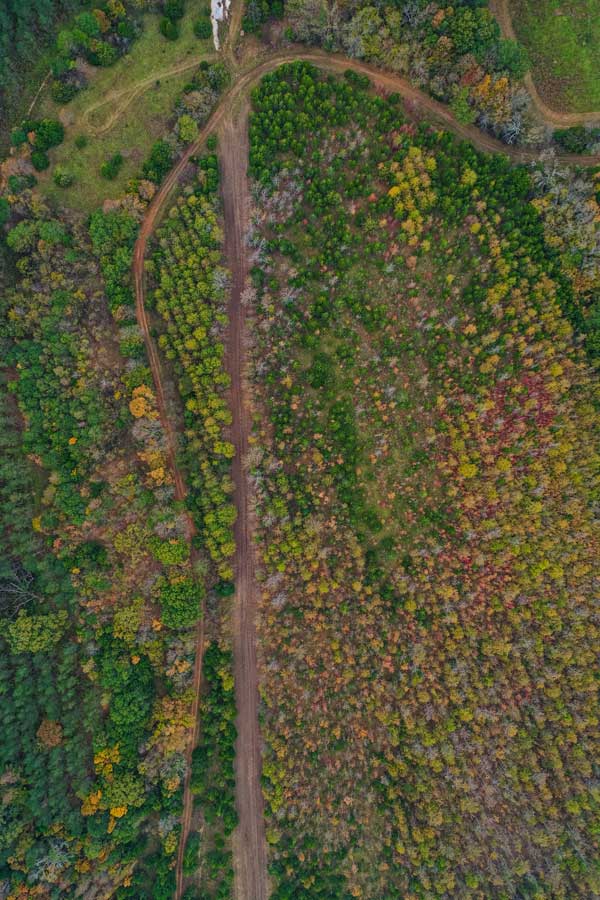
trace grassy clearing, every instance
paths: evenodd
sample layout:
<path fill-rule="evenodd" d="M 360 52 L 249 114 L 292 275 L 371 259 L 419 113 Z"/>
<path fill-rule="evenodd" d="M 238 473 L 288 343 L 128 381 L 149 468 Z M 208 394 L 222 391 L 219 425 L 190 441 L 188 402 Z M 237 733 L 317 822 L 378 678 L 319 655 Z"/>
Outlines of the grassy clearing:
<path fill-rule="evenodd" d="M 193 24 L 202 11 L 202 3 L 190 4 L 185 18 L 181 22 L 181 35 L 178 41 L 168 42 L 158 31 L 158 16 L 145 16 L 143 34 L 133 46 L 130 53 L 109 69 L 94 70 L 89 87 L 75 98 L 64 110 L 66 134 L 63 144 L 51 153 L 52 167 L 39 177 L 40 189 L 49 198 L 85 212 L 97 207 L 104 199 L 119 197 L 129 179 L 138 173 L 141 162 L 148 154 L 152 144 L 165 132 L 165 121 L 172 111 L 177 97 L 194 69 L 161 80 L 160 74 L 181 65 L 208 57 L 213 52 L 212 41 L 198 41 L 193 32 Z M 132 90 L 155 72 L 157 80 L 136 96 L 109 131 L 95 136 L 92 129 L 101 128 L 118 106 L 127 103 L 127 89 Z M 123 154 L 124 162 L 117 178 L 110 182 L 100 176 L 100 165 L 117 152 Z M 54 165 L 61 165 L 76 177 L 70 188 L 59 188 L 51 181 Z M 38 113 L 56 117 L 59 109 L 47 93 L 39 105 Z M 78 149 L 74 142 L 79 135 L 85 135 L 89 141 L 84 148 Z"/>
<path fill-rule="evenodd" d="M 574 112 L 587 112 L 600 109 L 600 54 L 598 50 L 600 43 L 600 0 L 513 0 L 510 4 L 514 27 L 520 41 L 527 47 L 532 63 L 532 73 L 538 90 L 551 105 L 562 110 Z"/>

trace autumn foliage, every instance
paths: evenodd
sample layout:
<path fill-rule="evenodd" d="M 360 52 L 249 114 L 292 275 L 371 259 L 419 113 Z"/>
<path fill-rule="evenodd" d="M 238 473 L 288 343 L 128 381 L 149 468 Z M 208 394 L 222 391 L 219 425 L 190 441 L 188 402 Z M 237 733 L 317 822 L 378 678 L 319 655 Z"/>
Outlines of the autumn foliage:
<path fill-rule="evenodd" d="M 263 773 L 276 900 L 314 896 L 384 898 L 594 897 L 600 890 L 597 867 L 599 809 L 594 773 L 599 741 L 595 670 L 599 635 L 593 597 L 599 545 L 594 509 L 600 459 L 596 442 L 598 387 L 563 312 L 572 301 L 571 287 L 544 238 L 528 174 L 429 128 L 407 124 L 395 105 L 296 63 L 266 77 L 255 93 L 251 132 L 251 171 L 255 178 L 254 224 L 250 238 L 255 266 L 255 392 L 263 414 L 251 460 L 261 526 L 261 614 L 266 751 Z"/>

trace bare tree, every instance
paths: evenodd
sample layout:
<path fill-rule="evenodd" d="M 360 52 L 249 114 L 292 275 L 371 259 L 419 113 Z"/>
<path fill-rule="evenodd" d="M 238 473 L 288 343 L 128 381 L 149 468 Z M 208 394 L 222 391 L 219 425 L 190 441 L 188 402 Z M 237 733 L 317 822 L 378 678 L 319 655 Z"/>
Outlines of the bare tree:
<path fill-rule="evenodd" d="M 34 576 L 17 561 L 9 560 L 0 569 L 0 616 L 12 619 L 16 618 L 19 611 L 32 603 L 41 599 L 39 595 L 34 591 Z"/>

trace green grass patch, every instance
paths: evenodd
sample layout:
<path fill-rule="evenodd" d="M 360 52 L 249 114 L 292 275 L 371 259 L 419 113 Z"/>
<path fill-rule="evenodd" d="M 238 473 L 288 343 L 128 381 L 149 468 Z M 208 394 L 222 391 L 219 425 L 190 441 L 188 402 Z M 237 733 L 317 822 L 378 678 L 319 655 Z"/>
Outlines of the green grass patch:
<path fill-rule="evenodd" d="M 600 0 L 513 0 L 510 4 L 514 27 L 518 38 L 528 50 L 532 64 L 532 74 L 536 85 L 542 96 L 553 107 L 570 112 L 587 112 L 600 110 Z"/>
<path fill-rule="evenodd" d="M 65 140 L 51 155 L 52 167 L 39 177 L 40 189 L 48 198 L 85 212 L 97 207 L 105 199 L 121 196 L 129 179 L 137 175 L 154 142 L 164 134 L 166 121 L 173 111 L 177 97 L 193 73 L 193 69 L 161 79 L 161 74 L 187 61 L 198 63 L 212 53 L 212 42 L 199 40 L 194 34 L 193 26 L 199 11 L 190 7 L 180 25 L 180 39 L 168 42 L 159 32 L 159 18 L 154 15 L 145 16 L 143 33 L 130 52 L 109 69 L 94 70 L 88 87 L 64 108 Z M 127 92 L 155 74 L 157 79 L 135 96 L 112 127 L 102 134 L 94 134 L 94 130 L 102 127 L 114 113 L 128 99 Z M 124 161 L 115 180 L 108 181 L 100 175 L 104 161 L 119 153 L 123 155 Z M 58 164 L 74 176 L 73 185 L 65 189 L 55 185 L 52 178 L 52 168 Z M 37 113 L 56 118 L 62 108 L 53 102 L 48 90 L 38 108 Z M 88 137 L 86 146 L 78 148 L 75 143 L 82 134 Z"/>

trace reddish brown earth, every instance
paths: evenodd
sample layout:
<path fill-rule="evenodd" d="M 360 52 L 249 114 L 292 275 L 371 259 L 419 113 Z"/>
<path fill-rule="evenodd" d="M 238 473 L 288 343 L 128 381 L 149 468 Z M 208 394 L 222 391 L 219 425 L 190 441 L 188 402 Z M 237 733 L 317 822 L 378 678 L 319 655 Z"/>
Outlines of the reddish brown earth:
<path fill-rule="evenodd" d="M 248 275 L 246 244 L 249 204 L 247 174 L 248 148 L 247 125 L 248 110 L 246 103 L 237 120 L 229 119 L 220 131 L 221 186 L 225 224 L 225 248 L 232 281 L 229 310 L 228 370 L 231 378 L 232 438 L 236 451 L 233 463 L 233 475 L 238 516 L 235 526 L 235 554 L 236 594 L 233 629 L 238 738 L 236 752 L 236 784 L 239 825 L 234 842 L 237 900 L 268 900 L 267 861 L 261 786 L 261 743 L 258 722 L 259 703 L 255 620 L 257 597 L 249 499 L 249 482 L 244 468 L 252 422 L 245 387 L 244 369 L 246 334 L 246 310 L 241 298 Z"/>

